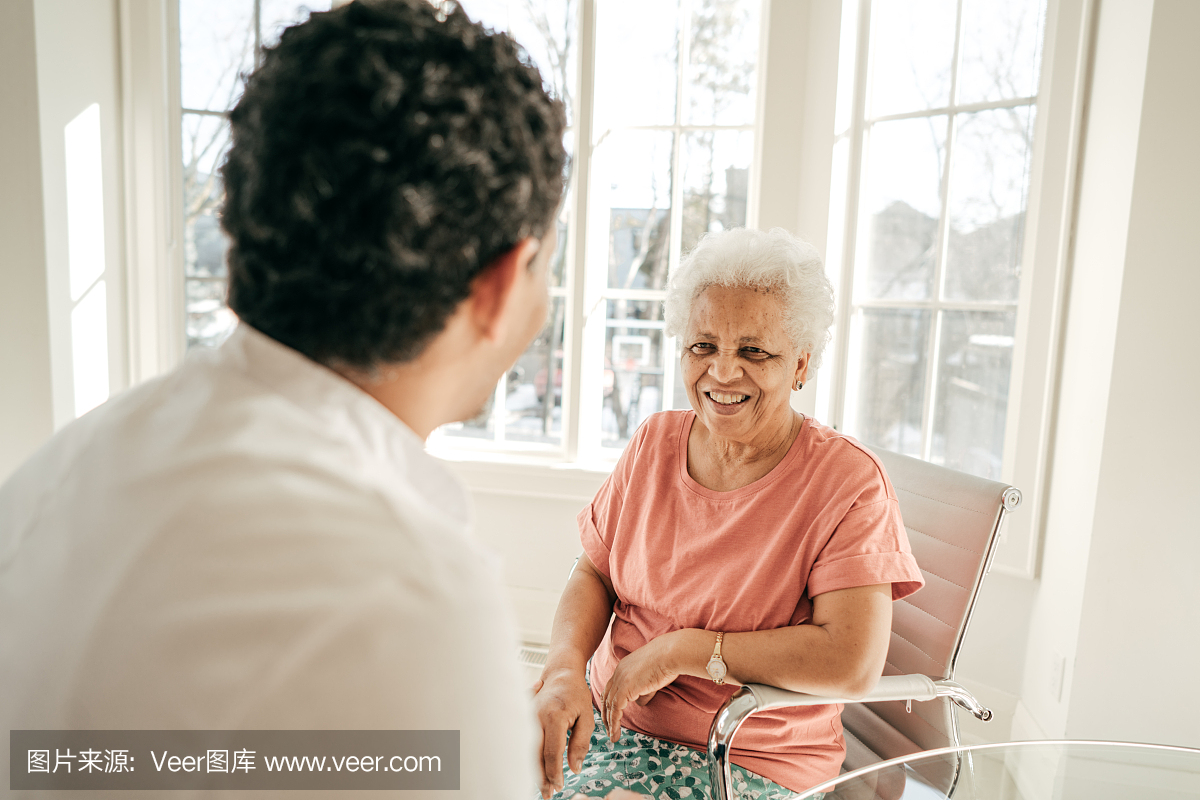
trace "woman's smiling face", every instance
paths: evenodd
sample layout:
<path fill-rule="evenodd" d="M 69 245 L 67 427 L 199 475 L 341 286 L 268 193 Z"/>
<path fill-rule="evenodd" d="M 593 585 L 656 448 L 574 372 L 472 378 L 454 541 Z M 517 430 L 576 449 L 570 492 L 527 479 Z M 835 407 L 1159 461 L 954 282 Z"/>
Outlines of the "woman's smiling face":
<path fill-rule="evenodd" d="M 716 436 L 747 444 L 767 446 L 791 425 L 790 393 L 795 382 L 806 378 L 809 355 L 798 351 L 786 332 L 781 294 L 763 286 L 758 288 L 711 286 L 702 291 L 692 306 L 682 351 L 682 373 L 689 400 L 700 422 Z"/>

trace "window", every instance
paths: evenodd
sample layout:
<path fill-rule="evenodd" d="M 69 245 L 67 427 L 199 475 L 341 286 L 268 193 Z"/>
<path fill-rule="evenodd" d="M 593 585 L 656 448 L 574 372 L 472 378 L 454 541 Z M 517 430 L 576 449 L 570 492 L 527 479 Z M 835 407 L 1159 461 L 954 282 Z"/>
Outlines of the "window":
<path fill-rule="evenodd" d="M 229 146 L 228 114 L 241 94 L 242 76 L 256 65 L 263 48 L 274 44 L 283 28 L 307 18 L 309 11 L 329 8 L 329 1 L 259 0 L 213 3 L 200 0 L 179 0 L 181 131 L 183 195 L 183 251 L 187 346 L 218 346 L 236 326 L 236 316 L 225 306 L 227 242 L 217 220 L 217 211 L 224 197 L 217 170 Z"/>
<path fill-rule="evenodd" d="M 1045 10 L 1044 0 L 922 0 L 866 0 L 844 4 L 827 264 L 838 291 L 839 315 L 830 359 L 833 380 L 823 381 L 817 415 L 867 443 L 998 480 L 1003 464 L 1010 376 L 1012 369 Z"/>
<path fill-rule="evenodd" d="M 466 466 L 473 488 L 511 492 L 513 452 L 526 447 L 568 465 L 605 459 L 646 410 L 682 404 L 674 377 L 674 343 L 663 342 L 656 309 L 662 281 L 698 231 L 736 223 L 793 228 L 825 252 L 840 302 L 834 341 L 813 381 L 793 399 L 797 408 L 864 439 L 995 476 L 1021 487 L 1026 501 L 1007 526 L 996 568 L 1024 578 L 1036 575 L 1057 390 L 1058 365 L 1095 6 L 1091 4 L 930 0 L 903 14 L 897 0 L 845 0 L 841 5 L 787 0 L 645 0 L 471 0 L 468 8 L 523 40 L 570 102 L 574 169 L 563 211 L 552 323 L 500 385 L 488 418 L 436 433 L 442 453 L 456 449 L 475 464 Z M 135 383 L 171 369 L 182 356 L 186 323 L 193 343 L 220 341 L 232 320 L 221 304 L 223 248 L 210 205 L 221 193 L 212 176 L 225 142 L 200 137 L 223 122 L 222 75 L 236 75 L 283 20 L 302 17 L 304 5 L 248 0 L 218 4 L 171 0 L 131 6 L 122 20 L 124 202 L 130 381 Z M 596 475 L 534 465 L 517 472 L 541 494 L 575 497 Z M 552 63 L 535 24 L 538 11 L 562 27 L 564 60 Z M 717 10 L 718 69 L 705 72 L 703 27 Z M 900 263 L 880 244 L 888 235 L 909 248 L 910 262 Z M 980 175 L 997 175 L 998 196 L 962 190 L 982 186 Z M 642 143 L 615 157 L 604 152 L 622 138 Z M 885 215 L 889 200 L 902 201 L 912 213 Z M 875 173 L 889 146 L 900 163 Z M 194 162 L 195 173 L 185 193 L 180 169 Z M 891 95 L 892 108 L 875 103 L 874 92 Z M 189 217 L 181 208 L 185 196 L 198 202 Z M 192 262 L 185 266 L 183 242 L 190 237 Z M 476 456 L 489 448 L 503 454 L 495 460 Z M 591 103 L 581 101 L 583 86 L 593 87 Z"/>
<path fill-rule="evenodd" d="M 808 82 L 837 83 L 827 261 L 840 304 L 835 336 L 818 379 L 817 416 L 866 442 L 996 478 L 1006 451 L 1009 383 L 1016 343 L 1024 231 L 1045 12 L 1044 0 L 991 3 L 984 0 L 859 0 L 843 4 L 838 70 L 809 68 Z M 688 405 L 677 375 L 676 344 L 666 337 L 660 306 L 667 277 L 703 232 L 756 222 L 755 161 L 763 115 L 758 100 L 763 9 L 794 25 L 791 5 L 753 0 L 462 0 L 468 14 L 520 40 L 568 108 L 567 148 L 573 159 L 571 182 L 561 210 L 548 322 L 475 419 L 445 426 L 430 439 L 438 451 L 533 453 L 568 462 L 612 458 L 644 417 L 658 410 Z M 213 7 L 198 0 L 180 0 L 184 267 L 188 344 L 217 344 L 236 321 L 223 303 L 225 243 L 214 216 L 222 195 L 215 169 L 228 143 L 225 115 L 238 96 L 238 77 L 285 25 L 304 18 L 314 3 L 250 0 Z"/>
<path fill-rule="evenodd" d="M 474 420 L 445 426 L 430 441 L 434 447 L 462 446 L 541 450 L 571 459 L 615 455 L 644 418 L 659 410 L 688 405 L 678 381 L 675 343 L 665 335 L 661 304 L 668 275 L 704 232 L 746 224 L 750 169 L 754 155 L 760 0 L 613 0 L 581 6 L 579 0 L 462 0 L 468 13 L 497 29 L 507 30 L 526 47 L 570 109 L 567 146 L 573 157 L 572 181 L 560 217 L 560 249 L 553 272 L 552 305 L 546 328 L 500 383 L 490 405 Z M 580 81 L 580 52 L 593 54 Z"/>
<path fill-rule="evenodd" d="M 567 148 L 573 159 L 572 179 L 559 216 L 559 247 L 551 271 L 551 306 L 546 327 L 499 384 L 489 404 L 475 419 L 442 427 L 430 440 L 433 447 L 531 451 L 572 459 L 616 453 L 646 415 L 687 403 L 676 378 L 675 344 L 665 336 L 661 303 L 668 274 L 704 232 L 746 224 L 755 135 L 760 0 L 605 0 L 462 0 L 466 11 L 492 28 L 508 31 L 527 49 L 550 86 L 568 105 Z M 286 25 L 303 19 L 316 4 L 257 0 L 219 4 L 180 0 L 184 272 L 188 346 L 220 344 L 237 321 L 224 304 L 226 243 L 215 216 L 223 196 L 216 170 L 228 145 L 227 113 L 236 101 L 243 74 Z M 580 52 L 592 54 L 580 81 Z"/>

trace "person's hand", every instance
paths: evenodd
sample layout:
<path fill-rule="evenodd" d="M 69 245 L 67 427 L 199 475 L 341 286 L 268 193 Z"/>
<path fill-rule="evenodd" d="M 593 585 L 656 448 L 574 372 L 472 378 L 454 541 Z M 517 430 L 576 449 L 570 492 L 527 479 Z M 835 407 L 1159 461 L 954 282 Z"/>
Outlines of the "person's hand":
<path fill-rule="evenodd" d="M 573 772 L 579 773 L 590 745 L 590 739 L 595 726 L 592 709 L 592 698 L 583 675 L 564 670 L 546 675 L 534 685 L 534 703 L 542 733 L 540 790 L 542 797 L 547 798 L 564 787 L 563 753 L 566 748 L 568 765 Z M 567 735 L 569 730 L 571 734 L 568 746 Z"/>
<path fill-rule="evenodd" d="M 633 701 L 643 706 L 650 702 L 656 692 L 676 679 L 679 674 L 671 662 L 671 645 L 674 635 L 680 633 L 676 631 L 656 638 L 622 658 L 605 688 L 601 713 L 611 741 L 616 742 L 620 736 L 620 722 L 625 708 Z"/>

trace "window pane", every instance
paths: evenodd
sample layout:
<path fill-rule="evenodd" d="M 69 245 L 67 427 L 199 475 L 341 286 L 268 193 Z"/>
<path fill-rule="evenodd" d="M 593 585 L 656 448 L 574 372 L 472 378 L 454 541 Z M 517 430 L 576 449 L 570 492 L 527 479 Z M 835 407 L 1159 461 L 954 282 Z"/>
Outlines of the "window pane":
<path fill-rule="evenodd" d="M 597 202 L 591 213 L 607 219 L 609 237 L 607 286 L 620 289 L 661 288 L 665 286 L 669 251 L 672 148 L 675 137 L 669 132 L 628 131 L 611 134 L 594 153 L 594 170 Z"/>
<path fill-rule="evenodd" d="M 219 227 L 218 212 L 224 198 L 222 185 L 217 171 L 229 146 L 229 125 L 222 117 L 184 114 L 182 121 L 182 134 L 184 206 L 184 248 L 187 346 L 217 346 L 226 338 L 236 324 L 236 317 L 225 307 L 227 238 Z"/>
<path fill-rule="evenodd" d="M 667 357 L 672 360 L 674 373 L 674 385 L 672 402 L 669 407 L 673 409 L 687 409 L 692 408 L 691 403 L 687 395 L 687 390 L 682 373 L 681 354 L 677 346 L 673 351 L 668 352 Z"/>
<path fill-rule="evenodd" d="M 180 0 L 180 37 L 181 101 L 184 108 L 219 111 L 225 111 L 232 107 L 241 92 L 240 74 L 250 70 L 253 64 L 254 31 L 253 0 L 231 0 L 215 3 L 205 0 Z"/>
<path fill-rule="evenodd" d="M 1030 105 L 961 115 L 956 118 L 956 138 L 952 155 L 948 195 L 949 235 L 946 263 L 945 295 L 948 299 L 1013 301 L 1017 299 L 1034 114 Z"/>
<path fill-rule="evenodd" d="M 562 398 L 565 298 L 552 298 L 546 325 L 510 371 L 506 385 L 505 414 L 505 438 L 511 441 L 538 442 L 548 444 L 560 444 L 562 440 Z"/>
<path fill-rule="evenodd" d="M 944 311 L 943 315 L 931 460 L 959 470 L 993 479 L 999 479 L 1003 455 L 1004 437 L 1016 315 L 1015 311 L 1000 312 Z"/>
<path fill-rule="evenodd" d="M 927 299 L 933 296 L 933 281 L 937 244 L 938 219 L 941 211 L 940 188 L 947 120 L 945 116 L 877 123 L 870 130 L 866 174 L 861 205 L 860 230 L 864 232 L 867 246 L 860 251 L 866 260 L 866 269 L 857 270 L 856 299 Z"/>
<path fill-rule="evenodd" d="M 679 13 L 678 0 L 606 0 L 597 7 L 595 90 L 595 128 L 597 139 L 607 130 L 622 125 L 674 124 L 676 116 Z"/>
<path fill-rule="evenodd" d="M 912 309 L 865 309 L 861 312 L 856 368 L 853 372 L 852 407 L 846 408 L 847 417 L 851 422 L 850 432 L 866 444 L 917 457 L 921 456 L 924 399 L 930 312 Z"/>
<path fill-rule="evenodd" d="M 554 220 L 557 230 L 556 249 L 549 266 L 548 275 L 549 286 L 562 288 L 566 285 L 567 267 L 567 251 L 569 235 L 568 224 L 571 209 L 569 188 Z"/>
<path fill-rule="evenodd" d="M 222 279 L 187 278 L 185 281 L 187 346 L 214 347 L 219 346 L 233 330 L 237 323 L 236 315 L 226 307 L 226 282 Z"/>
<path fill-rule="evenodd" d="M 759 0 L 695 0 L 693 7 L 686 91 L 688 121 L 694 124 L 739 125 L 754 123 L 757 55 L 759 42 Z"/>
<path fill-rule="evenodd" d="M 495 409 L 496 397 L 501 388 L 499 384 L 496 389 L 472 419 L 462 422 L 454 422 L 441 426 L 438 430 L 448 436 L 457 437 L 490 440 L 495 439 Z"/>
<path fill-rule="evenodd" d="M 661 303 L 657 301 L 636 301 L 612 300 L 607 303 L 608 311 L 605 347 L 601 444 L 608 447 L 623 447 L 637 427 L 646 417 L 662 409 L 663 367 L 663 345 L 664 341 Z"/>
<path fill-rule="evenodd" d="M 871 6 L 871 64 L 868 115 L 874 117 L 948 106 L 950 97 L 950 82 L 957 12 L 957 0 L 875 0 Z"/>
<path fill-rule="evenodd" d="M 330 6 L 329 0 L 261 0 L 260 17 L 261 45 L 265 48 L 272 47 L 277 44 L 280 36 L 285 28 L 305 21 L 311 12 L 328 10 Z"/>
<path fill-rule="evenodd" d="M 506 32 L 526 50 L 542 74 L 543 79 L 566 104 L 569 124 L 573 117 L 572 96 L 577 74 L 577 56 L 576 39 L 578 2 L 574 0 L 459 0 L 459 4 L 471 18 L 495 30 Z"/>
<path fill-rule="evenodd" d="M 963 21 L 960 64 L 957 87 L 960 103 L 982 102 L 1033 96 L 1037 94 L 1045 9 L 1044 0 L 963 0 Z"/>
<path fill-rule="evenodd" d="M 557 231 L 557 248 L 549 266 L 549 284 L 553 287 L 566 287 L 568 267 L 567 252 L 573 207 L 573 198 L 576 170 L 572 168 L 568 177 L 562 200 L 557 211 L 556 221 Z M 574 134 L 570 129 L 564 133 L 564 144 L 569 164 L 573 157 L 573 148 Z"/>
<path fill-rule="evenodd" d="M 718 231 L 745 225 L 750 167 L 753 155 L 753 131 L 699 131 L 683 136 L 683 191 L 682 252 L 688 252 L 705 232 Z"/>
<path fill-rule="evenodd" d="M 218 224 L 217 214 L 223 199 L 223 189 L 217 171 L 229 146 L 229 125 L 223 118 L 218 117 L 184 114 L 182 122 L 183 180 L 184 196 L 184 259 L 186 276 L 226 277 L 225 257 L 229 243 Z"/>

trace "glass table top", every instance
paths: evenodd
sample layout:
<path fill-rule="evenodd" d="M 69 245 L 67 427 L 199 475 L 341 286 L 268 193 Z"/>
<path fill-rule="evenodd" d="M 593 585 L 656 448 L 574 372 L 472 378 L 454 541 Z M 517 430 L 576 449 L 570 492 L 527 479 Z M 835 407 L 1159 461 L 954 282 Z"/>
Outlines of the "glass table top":
<path fill-rule="evenodd" d="M 1034 741 L 952 748 L 919 753 L 903 759 L 896 759 L 843 775 L 808 792 L 806 799 L 824 791 L 826 800 L 1082 800 L 1200 800 L 1200 749 L 1112 742 Z"/>

